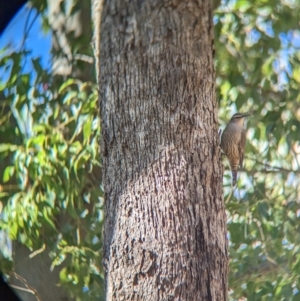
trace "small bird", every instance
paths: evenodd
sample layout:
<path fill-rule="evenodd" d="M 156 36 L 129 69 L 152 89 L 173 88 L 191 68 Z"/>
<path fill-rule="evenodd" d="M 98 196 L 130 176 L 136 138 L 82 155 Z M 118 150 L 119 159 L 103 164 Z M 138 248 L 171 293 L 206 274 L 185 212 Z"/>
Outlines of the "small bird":
<path fill-rule="evenodd" d="M 243 113 L 235 113 L 231 118 L 229 122 L 223 132 L 221 138 L 221 148 L 227 157 L 229 161 L 232 173 L 232 182 L 233 188 L 236 184 L 237 178 L 237 173 L 238 167 L 242 168 L 243 160 L 246 141 L 246 132 L 244 126 L 244 118 L 251 115 L 247 113 L 241 114 Z"/>

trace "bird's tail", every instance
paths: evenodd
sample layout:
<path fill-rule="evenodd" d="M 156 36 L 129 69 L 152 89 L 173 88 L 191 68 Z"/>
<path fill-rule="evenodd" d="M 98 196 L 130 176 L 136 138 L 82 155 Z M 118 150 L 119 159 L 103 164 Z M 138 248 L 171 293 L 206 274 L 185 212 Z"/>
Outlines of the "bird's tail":
<path fill-rule="evenodd" d="M 235 187 L 237 180 L 237 170 L 232 169 L 232 186 Z"/>

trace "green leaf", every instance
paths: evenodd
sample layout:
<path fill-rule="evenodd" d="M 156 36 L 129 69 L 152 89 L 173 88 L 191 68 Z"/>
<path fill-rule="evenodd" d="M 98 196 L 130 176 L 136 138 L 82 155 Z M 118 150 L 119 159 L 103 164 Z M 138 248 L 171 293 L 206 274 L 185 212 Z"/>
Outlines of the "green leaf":
<path fill-rule="evenodd" d="M 3 152 L 9 151 L 12 152 L 18 149 L 18 146 L 10 144 L 0 144 L 0 153 Z"/>
<path fill-rule="evenodd" d="M 49 215 L 48 208 L 46 207 L 44 207 L 42 211 L 42 214 L 43 218 L 52 229 L 56 230 L 56 227 L 54 223 Z"/>
<path fill-rule="evenodd" d="M 73 99 L 77 97 L 77 92 L 75 91 L 69 91 L 65 96 L 63 99 L 63 103 L 66 104 L 70 105 L 72 103 Z"/>
<path fill-rule="evenodd" d="M 253 4 L 252 5 L 249 1 L 245 0 L 238 0 L 237 2 L 236 0 L 235 9 L 242 11 L 240 12 L 244 12 L 250 8 Z"/>
<path fill-rule="evenodd" d="M 84 143 L 86 143 L 90 137 L 91 136 L 92 126 L 92 119 L 89 119 L 88 121 L 84 123 L 83 130 Z"/>
<path fill-rule="evenodd" d="M 15 171 L 15 166 L 7 166 L 4 171 L 3 176 L 3 181 L 4 183 L 8 182 L 11 178 Z"/>
<path fill-rule="evenodd" d="M 60 87 L 58 91 L 59 94 L 62 94 L 66 89 L 75 84 L 76 84 L 76 80 L 71 78 L 70 78 L 64 82 Z"/>
<path fill-rule="evenodd" d="M 262 217 L 267 218 L 269 217 L 269 215 L 268 211 L 269 207 L 267 202 L 260 202 L 259 204 L 258 202 L 257 208 L 259 213 Z"/>

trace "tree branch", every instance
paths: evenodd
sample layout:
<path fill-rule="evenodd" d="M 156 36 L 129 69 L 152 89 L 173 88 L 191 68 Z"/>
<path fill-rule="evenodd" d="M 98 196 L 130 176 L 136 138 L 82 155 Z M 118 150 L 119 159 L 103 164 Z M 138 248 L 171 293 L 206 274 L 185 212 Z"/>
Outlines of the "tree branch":
<path fill-rule="evenodd" d="M 42 301 L 42 300 L 38 293 L 34 288 L 30 286 L 26 280 L 15 272 L 13 272 L 14 277 L 24 284 L 27 288 L 23 288 L 15 285 L 10 285 L 16 289 L 23 291 L 25 291 L 34 295 L 35 296 L 37 301 Z"/>

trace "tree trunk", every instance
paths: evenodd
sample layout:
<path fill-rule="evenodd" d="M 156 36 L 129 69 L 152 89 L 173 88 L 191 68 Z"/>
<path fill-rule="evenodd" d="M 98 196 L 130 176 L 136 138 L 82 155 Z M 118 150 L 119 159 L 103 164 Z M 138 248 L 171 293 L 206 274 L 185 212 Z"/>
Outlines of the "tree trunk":
<path fill-rule="evenodd" d="M 218 134 L 217 104 L 215 94 L 215 80 L 213 64 L 213 29 L 211 0 L 197 1 L 137 0 L 131 1 L 111 0 L 104 3 L 102 22 L 100 76 L 102 132 L 102 148 L 106 214 L 104 248 L 104 264 L 106 272 L 106 300 L 190 300 L 226 300 L 228 264 L 225 209 L 222 194 L 222 170 Z"/>

